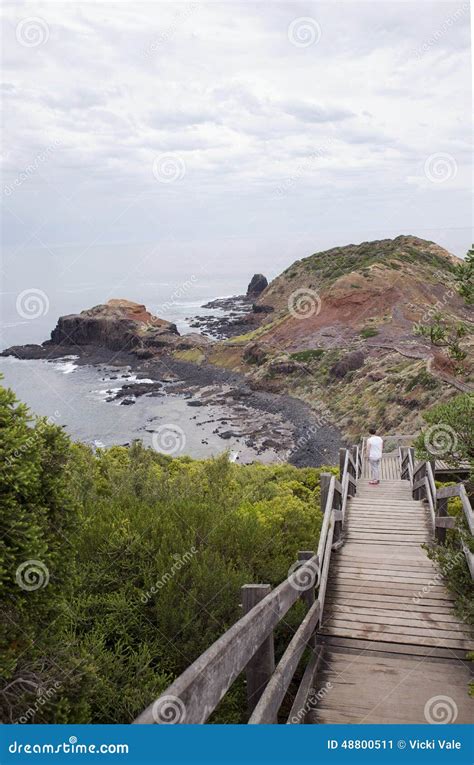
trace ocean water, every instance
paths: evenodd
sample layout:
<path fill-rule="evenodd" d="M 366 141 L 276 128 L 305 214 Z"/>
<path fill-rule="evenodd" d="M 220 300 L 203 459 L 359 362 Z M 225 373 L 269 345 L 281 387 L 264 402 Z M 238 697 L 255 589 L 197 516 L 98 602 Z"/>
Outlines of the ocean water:
<path fill-rule="evenodd" d="M 283 252 L 277 257 L 260 257 L 257 252 L 247 251 L 242 255 L 231 242 L 204 252 L 195 246 L 179 247 L 171 241 L 158 247 L 151 244 L 128 245 L 72 246 L 3 248 L 0 294 L 0 345 L 2 349 L 13 344 L 38 343 L 48 338 L 60 315 L 75 313 L 114 298 L 125 298 L 144 304 L 157 316 L 177 323 L 180 333 L 191 331 L 186 318 L 203 312 L 199 307 L 214 298 L 244 293 L 253 274 L 262 271 L 270 280 L 293 261 L 292 256 Z"/>
<path fill-rule="evenodd" d="M 77 366 L 76 357 L 68 356 L 55 361 L 21 360 L 10 357 L 0 359 L 0 372 L 4 377 L 3 383 L 14 390 L 18 398 L 28 404 L 32 412 L 49 418 L 51 422 L 63 426 L 72 438 L 99 447 L 127 444 L 137 439 L 163 453 L 173 455 L 187 455 L 200 458 L 227 452 L 232 460 L 246 463 L 257 459 L 264 462 L 273 462 L 278 456 L 272 449 L 260 454 L 246 445 L 246 439 L 233 437 L 224 441 L 216 432 L 218 421 L 229 414 L 225 407 L 214 405 L 190 408 L 183 394 L 173 393 L 173 384 L 163 384 L 163 395 L 156 397 L 140 396 L 133 405 L 125 406 L 118 400 L 106 401 L 125 384 L 136 381 L 137 377 L 127 367 Z"/>
<path fill-rule="evenodd" d="M 211 258 L 204 267 L 194 251 L 172 258 L 168 250 L 166 259 L 152 245 L 82 249 L 84 248 L 26 249 L 3 251 L 3 261 L 0 345 L 2 349 L 14 344 L 39 343 L 48 338 L 60 315 L 75 313 L 113 298 L 126 298 L 145 304 L 154 314 L 176 323 L 181 334 L 191 332 L 189 318 L 199 315 L 220 313 L 200 308 L 214 298 L 244 293 L 256 266 L 255 262 L 245 263 L 239 259 Z M 99 446 L 128 443 L 136 437 L 148 445 L 156 445 L 156 432 L 169 426 L 178 430 L 178 452 L 200 458 L 228 450 L 234 459 L 268 461 L 277 458 L 273 452 L 258 455 L 240 439 L 232 438 L 225 441 L 214 432 L 216 426 L 208 421 L 226 414 L 220 407 L 210 406 L 195 408 L 189 407 L 184 396 L 173 393 L 172 386 L 165 386 L 163 397 L 139 397 L 133 406 L 120 405 L 119 401 L 106 401 L 113 391 L 134 380 L 128 369 L 111 370 L 76 365 L 74 357 L 53 361 L 21 361 L 10 358 L 0 358 L 0 371 L 6 384 L 37 414 L 46 416 L 64 427 L 73 438 Z M 163 452 L 174 447 L 164 444 Z M 282 269 L 274 265 L 275 273 Z"/>

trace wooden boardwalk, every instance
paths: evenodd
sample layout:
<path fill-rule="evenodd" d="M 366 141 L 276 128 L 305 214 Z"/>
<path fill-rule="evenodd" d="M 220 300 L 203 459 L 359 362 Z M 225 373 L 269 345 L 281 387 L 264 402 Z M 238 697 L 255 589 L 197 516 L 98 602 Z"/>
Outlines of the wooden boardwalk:
<path fill-rule="evenodd" d="M 369 486 L 365 464 L 356 494 L 349 502 L 345 526 L 345 544 L 331 559 L 323 620 L 318 632 L 322 648 L 315 689 L 319 693 L 318 700 L 306 719 L 307 723 L 382 723 L 471 722 L 474 717 L 473 700 L 468 697 L 470 670 L 465 652 L 473 650 L 474 642 L 468 627 L 456 616 L 452 597 L 444 585 L 436 567 L 429 559 L 421 545 L 432 541 L 432 522 L 425 504 L 412 499 L 410 482 L 399 480 L 400 470 L 397 456 L 383 455 L 381 481 L 378 486 Z"/>
<path fill-rule="evenodd" d="M 275 587 L 263 583 L 245 584 L 241 589 L 242 616 L 182 672 L 169 687 L 136 718 L 134 724 L 205 724 L 238 676 L 245 673 L 249 724 L 356 723 L 467 723 L 474 719 L 473 700 L 467 695 L 471 664 L 466 659 L 467 650 L 474 650 L 474 641 L 468 629 L 455 614 L 453 601 L 436 566 L 430 561 L 422 547 L 423 543 L 443 545 L 447 528 L 453 529 L 459 550 L 474 582 L 474 557 L 448 512 L 448 497 L 459 496 L 469 533 L 474 536 L 474 514 L 463 482 L 437 490 L 431 462 L 415 464 L 413 448 L 399 446 L 398 455 L 383 455 L 380 485 L 370 486 L 360 447 L 340 449 L 339 476 L 323 472 L 320 477 L 320 504 L 323 518 L 317 549 L 301 549 L 285 580 Z M 274 631 L 294 604 L 303 599 L 304 615 L 279 660 L 275 660 Z M 298 684 L 292 683 L 299 668 L 301 672 Z"/>

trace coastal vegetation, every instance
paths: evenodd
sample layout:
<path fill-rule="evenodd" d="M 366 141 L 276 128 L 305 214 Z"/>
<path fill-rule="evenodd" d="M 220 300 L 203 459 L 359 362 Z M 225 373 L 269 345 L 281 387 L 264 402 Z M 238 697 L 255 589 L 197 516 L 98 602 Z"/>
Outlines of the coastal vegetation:
<path fill-rule="evenodd" d="M 321 525 L 319 484 L 321 469 L 292 467 L 286 464 L 237 466 L 223 456 L 201 461 L 162 455 L 135 442 L 128 448 L 94 449 L 71 441 L 61 428 L 33 415 L 8 389 L 0 387 L 2 514 L 3 533 L 0 548 L 0 585 L 4 617 L 0 634 L 1 672 L 6 681 L 0 698 L 1 722 L 60 723 L 128 723 L 239 617 L 240 587 L 246 583 L 265 581 L 275 585 L 285 578 L 300 549 L 316 549 Z M 240 722 L 245 711 L 243 685 L 237 681 L 213 719 L 219 722 Z M 276 635 L 276 649 L 287 644 L 302 604 L 298 603 Z"/>
<path fill-rule="evenodd" d="M 433 459 L 433 448 L 438 459 L 443 459 L 453 466 L 462 461 L 469 462 L 471 469 L 471 476 L 467 486 L 468 493 L 472 495 L 474 472 L 474 398 L 471 394 L 463 394 L 455 397 L 447 403 L 436 406 L 424 413 L 425 427 L 415 442 L 416 455 L 422 460 Z M 446 544 L 428 548 L 428 554 L 437 564 L 448 586 L 455 596 L 458 613 L 466 621 L 474 625 L 474 604 L 472 596 L 472 580 L 461 545 L 461 540 L 474 553 L 474 540 L 469 531 L 462 507 L 461 499 L 453 497 L 448 500 L 448 513 L 457 518 L 456 529 L 446 531 Z M 454 483 L 437 483 L 437 487 L 448 486 Z"/>

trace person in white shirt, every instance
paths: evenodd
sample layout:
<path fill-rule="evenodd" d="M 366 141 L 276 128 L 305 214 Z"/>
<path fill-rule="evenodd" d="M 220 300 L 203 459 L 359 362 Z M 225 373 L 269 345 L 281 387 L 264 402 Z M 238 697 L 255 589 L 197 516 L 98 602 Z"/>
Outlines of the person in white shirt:
<path fill-rule="evenodd" d="M 376 428 L 370 428 L 369 431 L 370 436 L 367 440 L 366 445 L 366 454 L 369 461 L 371 478 L 368 484 L 377 485 L 380 481 L 380 466 L 383 450 L 383 440 L 380 436 L 376 435 Z"/>

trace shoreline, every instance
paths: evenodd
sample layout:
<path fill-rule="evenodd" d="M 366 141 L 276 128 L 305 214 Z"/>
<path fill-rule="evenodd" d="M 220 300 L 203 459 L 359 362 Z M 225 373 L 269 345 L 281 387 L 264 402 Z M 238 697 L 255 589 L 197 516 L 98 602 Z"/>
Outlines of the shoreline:
<path fill-rule="evenodd" d="M 168 382 L 174 378 L 172 394 L 180 394 L 194 402 L 189 406 L 197 406 L 201 412 L 205 406 L 224 407 L 229 413 L 229 419 L 236 418 L 237 428 L 249 427 L 246 410 L 254 410 L 261 416 L 251 417 L 250 430 L 242 434 L 252 440 L 268 427 L 267 449 L 275 452 L 277 456 L 274 462 L 288 463 L 298 467 L 318 467 L 329 464 L 337 464 L 339 448 L 344 445 L 340 431 L 333 424 L 320 421 L 309 405 L 284 393 L 273 393 L 253 388 L 244 375 L 208 364 L 197 364 L 176 359 L 166 354 L 144 360 L 138 359 L 136 355 L 123 351 L 119 352 L 96 346 L 60 345 L 51 344 L 47 346 L 19 346 L 14 356 L 20 360 L 33 360 L 56 361 L 67 356 L 76 356 L 75 365 L 99 368 L 104 365 L 111 367 L 128 367 L 139 378 L 136 383 L 141 389 L 137 396 L 150 395 L 160 381 Z M 225 439 L 238 434 L 230 430 L 220 436 Z M 278 451 L 285 451 L 287 455 L 284 459 L 278 455 Z M 140 384 L 140 377 L 154 382 Z"/>

